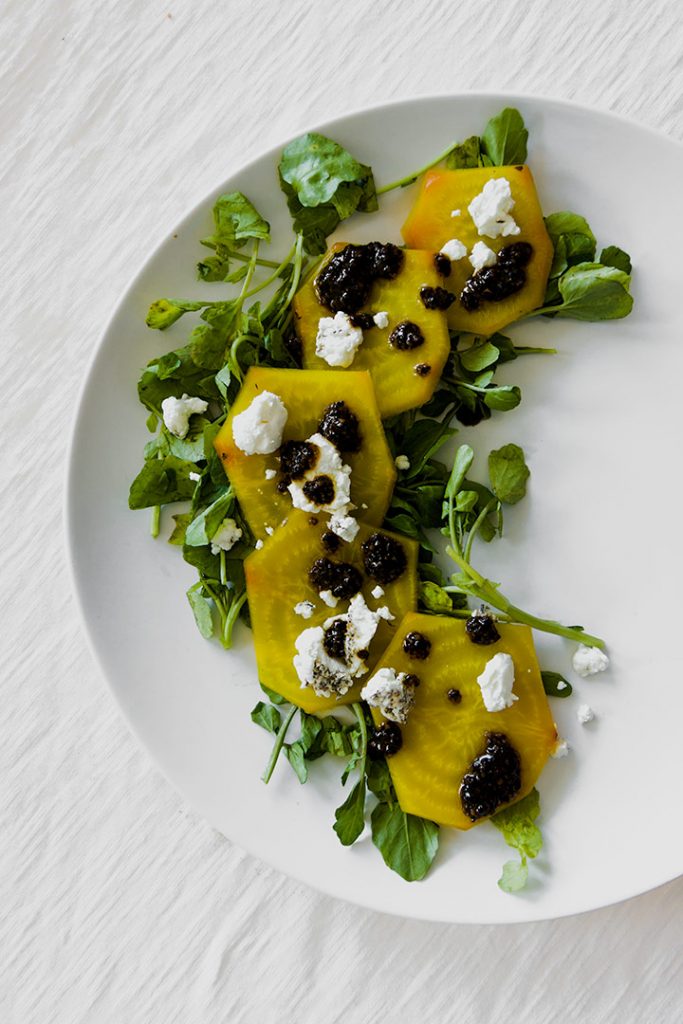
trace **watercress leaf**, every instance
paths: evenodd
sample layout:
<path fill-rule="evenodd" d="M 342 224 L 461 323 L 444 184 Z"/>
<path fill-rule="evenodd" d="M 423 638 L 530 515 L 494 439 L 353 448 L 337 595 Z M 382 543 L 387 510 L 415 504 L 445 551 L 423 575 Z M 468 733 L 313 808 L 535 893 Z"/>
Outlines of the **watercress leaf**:
<path fill-rule="evenodd" d="M 281 716 L 279 710 L 271 704 L 259 701 L 251 712 L 251 717 L 252 721 L 259 725 L 267 731 L 274 735 L 277 734 L 281 724 Z"/>
<path fill-rule="evenodd" d="M 379 850 L 387 866 L 408 881 L 423 879 L 429 869 L 437 853 L 439 840 L 439 828 L 435 823 L 404 812 L 396 801 L 391 804 L 380 802 L 373 810 L 371 820 L 373 843 Z"/>
<path fill-rule="evenodd" d="M 485 128 L 481 140 L 481 148 L 484 155 L 488 157 L 494 166 L 519 165 L 526 163 L 528 133 L 521 115 L 515 108 L 505 108 L 497 115 L 490 119 Z"/>
<path fill-rule="evenodd" d="M 353 751 L 353 743 L 351 735 L 353 728 L 349 730 L 345 727 L 333 716 L 328 716 L 321 720 L 322 728 L 316 740 L 316 746 L 324 753 L 329 753 L 334 756 L 341 757 L 350 755 Z"/>
<path fill-rule="evenodd" d="M 174 528 L 169 538 L 168 543 L 179 546 L 183 545 L 185 541 L 185 531 L 192 517 L 190 513 L 183 513 L 172 516 L 175 524 Z"/>
<path fill-rule="evenodd" d="M 608 246 L 602 250 L 599 261 L 602 265 L 616 268 L 630 275 L 632 270 L 632 265 L 630 257 L 625 251 L 616 246 Z"/>
<path fill-rule="evenodd" d="M 209 544 L 212 538 L 217 531 L 226 516 L 230 515 L 234 508 L 235 500 L 234 493 L 231 488 L 225 487 L 222 493 L 218 495 L 215 499 L 194 518 L 187 528 L 185 542 L 187 546 L 196 547 Z"/>
<path fill-rule="evenodd" d="M 496 364 L 499 358 L 499 349 L 488 340 L 482 343 L 473 345 L 469 348 L 459 353 L 461 365 L 467 370 L 476 373 Z"/>
<path fill-rule="evenodd" d="M 210 601 L 205 596 L 202 590 L 202 584 L 200 583 L 189 588 L 186 593 L 190 605 L 199 631 L 204 638 L 208 639 L 212 637 L 214 632 L 214 625 Z"/>
<path fill-rule="evenodd" d="M 547 695 L 559 698 L 564 698 L 568 697 L 572 694 L 573 688 L 571 684 L 559 673 L 552 671 L 542 671 L 541 676 L 544 689 Z"/>
<path fill-rule="evenodd" d="M 461 487 L 466 474 L 472 463 L 475 454 L 469 445 L 464 444 L 459 446 L 456 453 L 451 473 L 446 487 L 445 494 L 446 499 L 454 498 Z"/>
<path fill-rule="evenodd" d="M 342 845 L 347 846 L 353 844 L 358 838 L 362 832 L 365 824 L 364 813 L 366 794 L 365 776 L 356 783 L 345 801 L 335 812 L 335 823 L 333 827 Z"/>
<path fill-rule="evenodd" d="M 528 863 L 526 857 L 521 856 L 520 860 L 510 860 L 504 863 L 501 876 L 497 883 L 501 890 L 509 894 L 515 893 L 525 888 L 528 880 Z"/>
<path fill-rule="evenodd" d="M 259 686 L 269 699 L 272 704 L 279 705 L 287 704 L 288 702 L 284 697 L 272 690 L 263 683 L 259 682 Z"/>
<path fill-rule="evenodd" d="M 534 787 L 529 794 L 514 804 L 498 812 L 491 817 L 492 824 L 501 832 L 506 843 L 526 857 L 535 858 L 542 848 L 543 844 L 542 832 L 535 822 L 540 812 L 540 798 L 538 792 Z"/>
<path fill-rule="evenodd" d="M 214 234 L 208 241 L 214 244 L 239 249 L 250 239 L 270 241 L 270 225 L 259 213 L 250 201 L 243 193 L 237 191 L 219 196 L 213 208 L 213 214 L 215 229 Z"/>
<path fill-rule="evenodd" d="M 467 490 L 461 490 L 457 495 L 455 503 L 455 507 L 458 512 L 468 512 L 474 509 L 478 502 L 478 496 L 475 491 Z"/>
<path fill-rule="evenodd" d="M 510 338 L 496 332 L 489 340 L 496 348 L 498 352 L 498 365 L 517 359 L 518 356 L 516 347 Z"/>
<path fill-rule="evenodd" d="M 510 443 L 490 452 L 488 459 L 489 476 L 493 492 L 499 500 L 508 504 L 515 504 L 523 498 L 526 492 L 526 485 L 530 472 L 526 464 L 523 449 L 517 445 Z"/>
<path fill-rule="evenodd" d="M 226 280 L 229 273 L 230 263 L 228 259 L 218 256 L 210 256 L 196 263 L 197 279 L 209 282 L 218 282 Z"/>
<path fill-rule="evenodd" d="M 483 396 L 483 400 L 486 406 L 490 409 L 501 411 L 508 411 L 518 406 L 521 401 L 521 392 L 518 386 L 499 386 L 489 387 Z"/>
<path fill-rule="evenodd" d="M 549 278 L 556 278 L 570 266 L 583 262 L 592 261 L 595 257 L 596 239 L 587 221 L 581 216 L 568 211 L 561 211 L 545 217 L 545 225 L 554 247 L 554 256 Z"/>
<path fill-rule="evenodd" d="M 289 143 L 284 149 L 278 167 L 281 178 L 293 188 L 301 205 L 305 207 L 315 207 L 332 201 L 340 186 L 345 183 L 352 183 L 360 187 L 362 194 L 356 197 L 356 205 L 345 216 L 357 208 L 360 202 L 365 209 L 376 208 L 376 198 L 373 207 L 374 185 L 368 190 L 368 183 L 372 181 L 372 172 L 370 168 L 359 163 L 351 154 L 335 141 L 317 133 L 307 133 Z"/>
<path fill-rule="evenodd" d="M 471 136 L 453 147 L 447 155 L 445 159 L 446 167 L 450 169 L 460 169 L 475 168 L 481 166 L 481 139 L 477 136 Z"/>
<path fill-rule="evenodd" d="M 174 323 L 187 312 L 201 309 L 207 304 L 203 302 L 184 302 L 179 300 L 159 299 L 151 304 L 145 322 L 148 327 L 158 330 L 164 330 Z"/>
<path fill-rule="evenodd" d="M 218 455 L 214 446 L 215 439 L 222 426 L 222 421 L 216 421 L 205 426 L 203 438 L 204 446 L 203 456 L 206 461 L 211 482 L 215 487 L 220 488 L 224 487 L 226 483 L 226 476 L 221 459 Z"/>
<path fill-rule="evenodd" d="M 306 784 L 308 777 L 308 770 L 305 753 L 302 745 L 299 740 L 291 744 L 285 744 L 283 747 L 283 752 L 289 762 L 301 784 Z"/>
<path fill-rule="evenodd" d="M 195 471 L 194 464 L 170 455 L 163 458 L 147 461 L 131 485 L 129 495 L 129 508 L 138 509 L 167 504 L 172 502 L 190 498 L 194 490 L 194 483 L 189 477 L 189 473 Z"/>
<path fill-rule="evenodd" d="M 293 221 L 294 232 L 302 234 L 306 252 L 312 255 L 321 255 L 327 250 L 326 239 L 338 226 L 340 222 L 339 214 L 332 204 L 309 208 L 302 205 L 299 201 L 295 190 L 280 178 L 280 183 L 287 200 L 288 207 Z"/>
<path fill-rule="evenodd" d="M 422 606 L 428 610 L 437 613 L 445 611 L 450 612 L 453 607 L 450 594 L 444 590 L 441 586 L 430 580 L 421 580 L 419 587 L 419 601 Z"/>
<path fill-rule="evenodd" d="M 218 555 L 214 555 L 209 546 L 196 547 L 183 544 L 183 558 L 189 564 L 194 566 L 199 571 L 202 578 L 215 581 L 218 581 L 220 577 L 220 559 Z"/>
<path fill-rule="evenodd" d="M 446 441 L 457 432 L 447 424 L 431 419 L 424 418 L 414 422 L 404 435 L 401 446 L 403 454 L 407 456 L 410 462 L 410 467 L 404 479 L 413 479 L 420 476 L 423 472 L 425 465 Z"/>
<path fill-rule="evenodd" d="M 169 452 L 181 459 L 196 463 L 204 457 L 203 431 L 208 422 L 205 417 L 194 415 L 191 421 L 189 430 L 185 438 L 179 438 L 169 433 L 166 438 Z"/>
<path fill-rule="evenodd" d="M 631 312 L 633 300 L 628 291 L 630 276 L 621 270 L 595 263 L 581 263 L 568 269 L 559 281 L 559 290 L 562 301 L 559 306 L 553 307 L 552 311 L 556 316 L 589 321 L 596 321 L 623 318 Z"/>
<path fill-rule="evenodd" d="M 486 370 L 476 376 L 473 382 L 476 387 L 482 387 L 486 388 L 492 382 L 494 374 L 494 370 Z"/>

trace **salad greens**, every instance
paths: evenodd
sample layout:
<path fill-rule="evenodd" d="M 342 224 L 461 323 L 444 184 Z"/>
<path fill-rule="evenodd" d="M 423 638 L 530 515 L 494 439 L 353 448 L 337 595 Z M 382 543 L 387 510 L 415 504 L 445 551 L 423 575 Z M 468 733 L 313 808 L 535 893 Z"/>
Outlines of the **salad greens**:
<path fill-rule="evenodd" d="M 215 299 L 158 298 L 150 307 L 145 321 L 150 330 L 167 331 L 188 315 L 192 323 L 186 342 L 151 360 L 142 372 L 137 387 L 150 435 L 142 467 L 130 486 L 129 507 L 151 510 L 151 535 L 159 535 L 161 507 L 183 501 L 169 538 L 198 577 L 186 593 L 199 632 L 230 646 L 236 619 L 249 620 L 243 561 L 255 544 L 213 445 L 250 365 L 296 368 L 300 361 L 290 304 L 314 256 L 324 253 L 329 235 L 350 215 L 377 210 L 379 196 L 414 183 L 423 172 L 439 163 L 453 169 L 521 164 L 526 161 L 528 132 L 519 111 L 507 107 L 487 123 L 481 135 L 452 143 L 424 168 L 377 188 L 372 170 L 337 142 L 318 133 L 307 133 L 286 145 L 278 165 L 278 179 L 292 219 L 294 237 L 283 258 L 264 257 L 263 248 L 271 244 L 271 226 L 245 194 L 235 191 L 218 196 L 213 208 L 213 230 L 200 244 L 211 253 L 196 261 L 197 279 L 224 285 Z M 383 526 L 420 541 L 420 609 L 429 613 L 467 618 L 469 597 L 497 609 L 501 620 L 517 622 L 589 645 L 603 646 L 603 641 L 575 627 L 532 615 L 512 604 L 496 584 L 473 568 L 474 540 L 489 543 L 503 534 L 503 509 L 525 497 L 529 473 L 522 448 L 511 442 L 489 453 L 487 485 L 469 478 L 475 453 L 468 444 L 460 444 L 450 467 L 436 457 L 457 432 L 453 421 L 472 427 L 495 413 L 515 409 L 522 397 L 518 386 L 496 381 L 497 368 L 528 354 L 554 354 L 555 348 L 522 346 L 500 332 L 488 338 L 452 331 L 450 356 L 436 391 L 422 409 L 404 413 L 384 423 L 391 454 L 407 456 L 409 468 L 401 470 Z M 363 704 L 353 704 L 353 720 L 308 714 L 262 686 L 268 701 L 257 702 L 251 720 L 273 736 L 273 747 L 262 778 L 268 782 L 281 754 L 302 784 L 308 781 L 312 763 L 325 755 L 343 759 L 342 785 L 356 777 L 335 813 L 333 827 L 342 845 L 351 845 L 364 832 L 368 810 L 372 840 L 388 866 L 406 880 L 423 879 L 438 851 L 439 826 L 401 811 L 385 760 L 368 757 L 369 714 Z M 596 238 L 584 217 L 564 210 L 545 219 L 554 252 L 544 303 L 529 315 L 599 321 L 627 316 L 632 307 L 630 256 L 617 246 L 606 246 L 598 256 Z M 542 848 L 537 791 L 493 816 L 492 821 L 521 859 L 505 863 L 499 885 L 506 892 L 516 892 L 527 883 L 528 863 Z M 192 416 L 186 437 L 177 437 L 163 422 L 162 401 L 184 395 L 204 400 L 207 410 Z M 212 543 L 227 516 L 234 520 L 242 535 L 229 553 Z M 542 673 L 545 693 L 561 699 L 570 695 L 573 687 L 558 672 Z M 435 562 L 439 533 L 448 537 L 447 553 L 458 569 L 446 578 Z M 298 716 L 298 738 L 287 739 Z"/>

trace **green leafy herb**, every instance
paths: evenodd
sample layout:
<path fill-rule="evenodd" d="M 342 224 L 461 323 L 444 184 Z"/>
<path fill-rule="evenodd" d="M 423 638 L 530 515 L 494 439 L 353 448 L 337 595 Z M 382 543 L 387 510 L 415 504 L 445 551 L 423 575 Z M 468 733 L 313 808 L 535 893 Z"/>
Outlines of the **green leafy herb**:
<path fill-rule="evenodd" d="M 498 884 L 503 891 L 510 893 L 516 892 L 524 888 L 528 879 L 528 860 L 536 857 L 542 848 L 543 842 L 541 831 L 535 823 L 540 811 L 540 797 L 535 788 L 528 795 L 516 803 L 492 816 L 491 820 L 494 826 L 502 833 L 506 843 L 520 853 L 520 861 L 507 861 L 503 868 L 503 872 Z"/>
<path fill-rule="evenodd" d="M 474 168 L 482 166 L 481 139 L 477 136 L 471 136 L 463 142 L 453 146 L 448 153 L 445 160 L 446 167 L 449 169 L 463 169 Z"/>
<path fill-rule="evenodd" d="M 419 880 L 425 877 L 437 853 L 439 840 L 439 827 L 435 823 L 404 812 L 397 801 L 390 803 L 380 802 L 374 809 L 371 816 L 372 838 L 374 844 L 380 852 L 386 865 L 407 881 Z"/>
<path fill-rule="evenodd" d="M 527 157 L 527 149 L 528 133 L 521 115 L 515 108 L 505 108 L 497 115 L 490 119 L 484 130 L 481 141 L 481 150 L 494 166 L 518 165 L 526 163 Z"/>
<path fill-rule="evenodd" d="M 225 518 L 234 510 L 235 502 L 234 491 L 229 487 L 225 487 L 209 505 L 196 515 L 186 529 L 185 536 L 185 543 L 189 546 L 195 547 L 209 544 Z"/>
<path fill-rule="evenodd" d="M 546 694 L 553 697 L 562 698 L 569 697 L 572 693 L 573 689 L 571 684 L 559 673 L 552 671 L 542 671 L 541 676 L 544 689 Z"/>
<path fill-rule="evenodd" d="M 318 133 L 308 133 L 288 143 L 283 152 L 278 167 L 281 187 L 285 194 L 296 232 L 303 234 L 306 251 L 316 254 L 324 252 L 328 235 L 333 232 L 340 222 L 357 211 L 368 212 L 377 209 L 376 191 L 371 168 L 360 163 L 338 143 Z"/>
<path fill-rule="evenodd" d="M 493 492 L 499 500 L 507 504 L 514 504 L 520 501 L 526 494 L 526 485 L 530 472 L 526 464 L 523 449 L 515 444 L 510 443 L 496 450 L 491 451 L 488 458 L 489 475 Z"/>
<path fill-rule="evenodd" d="M 271 704 L 267 704 L 263 702 L 259 701 L 251 712 L 251 717 L 252 721 L 274 735 L 278 734 L 281 723 L 281 716 L 279 710 Z"/>
<path fill-rule="evenodd" d="M 194 483 L 188 475 L 195 469 L 194 464 L 170 455 L 163 458 L 147 461 L 131 485 L 129 495 L 129 509 L 138 509 L 175 502 L 191 497 L 194 490 Z"/>
<path fill-rule="evenodd" d="M 367 728 L 364 711 L 360 704 L 354 703 L 353 708 L 357 721 L 360 735 L 357 756 L 354 760 L 359 770 L 359 779 L 346 800 L 335 812 L 335 823 L 333 827 L 342 845 L 352 845 L 360 835 L 364 827 L 364 813 L 366 794 L 366 786 L 365 775 L 367 756 Z M 344 776 L 344 781 L 348 775 L 348 770 Z"/>
<path fill-rule="evenodd" d="M 225 246 L 229 248 L 240 249 L 251 239 L 270 242 L 270 225 L 259 213 L 247 197 L 242 192 L 233 192 L 219 196 L 213 208 L 214 234 L 203 243 L 215 247 Z"/>
<path fill-rule="evenodd" d="M 630 285 L 630 275 L 617 268 L 596 263 L 581 263 L 571 267 L 560 277 L 558 286 L 560 301 L 558 305 L 551 305 L 535 311 L 530 316 L 546 313 L 556 316 L 589 321 L 595 321 L 624 318 L 630 313 L 633 305 L 633 299 L 628 290 Z"/>
<path fill-rule="evenodd" d="M 196 624 L 202 636 L 207 639 L 213 636 L 214 631 L 214 627 L 211 608 L 211 603 L 205 595 L 203 585 L 200 581 L 188 589 L 187 593 L 187 597 L 193 612 Z"/>
<path fill-rule="evenodd" d="M 200 302 L 187 302 L 165 299 L 158 299 L 150 307 L 146 319 L 146 325 L 152 329 L 164 330 L 174 323 L 187 312 L 202 309 L 205 303 Z"/>
<path fill-rule="evenodd" d="M 601 251 L 600 258 L 600 263 L 604 266 L 608 266 L 616 268 L 629 275 L 631 274 L 632 268 L 631 260 L 628 254 L 623 250 L 616 246 L 608 246 Z"/>

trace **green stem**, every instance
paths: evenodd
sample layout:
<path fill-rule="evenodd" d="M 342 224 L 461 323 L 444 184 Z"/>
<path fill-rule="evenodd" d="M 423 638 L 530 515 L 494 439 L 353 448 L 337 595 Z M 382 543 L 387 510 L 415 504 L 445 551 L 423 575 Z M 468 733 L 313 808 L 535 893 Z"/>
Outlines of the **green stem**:
<path fill-rule="evenodd" d="M 238 251 L 223 247 L 221 247 L 223 253 L 230 259 L 235 259 L 244 263 L 250 262 L 251 256 Z M 260 258 L 255 261 L 258 266 L 269 268 L 274 268 L 280 266 L 276 261 Z M 209 244 L 207 240 L 203 240 L 202 243 L 216 252 L 218 247 L 214 243 Z"/>
<path fill-rule="evenodd" d="M 470 531 L 464 551 L 464 560 L 469 563 L 471 551 L 474 539 L 482 524 L 490 512 L 497 503 L 496 498 L 490 500 L 485 507 L 481 511 L 477 517 Z M 499 523 L 500 526 L 500 518 Z"/>
<path fill-rule="evenodd" d="M 435 158 L 415 172 L 389 184 L 383 186 L 377 190 L 377 195 L 381 195 L 397 188 L 402 188 L 414 183 L 420 175 L 424 173 L 443 160 L 457 143 L 451 142 L 447 148 Z"/>
<path fill-rule="evenodd" d="M 161 506 L 157 505 L 152 507 L 151 512 L 151 521 L 150 528 L 151 536 L 156 539 L 159 535 L 160 529 Z"/>
<path fill-rule="evenodd" d="M 261 777 L 263 782 L 267 784 L 272 776 L 277 761 L 285 740 L 286 734 L 293 718 L 298 708 L 293 704 L 289 711 L 282 720 L 276 736 L 274 744 L 268 761 Z"/>
<path fill-rule="evenodd" d="M 234 627 L 240 612 L 247 599 L 247 594 L 244 590 L 240 595 L 234 598 L 224 618 L 223 623 L 221 639 L 222 644 L 225 649 L 229 649 L 232 644 L 232 635 Z"/>
<path fill-rule="evenodd" d="M 273 281 L 277 279 L 282 270 L 291 262 L 296 251 L 296 242 L 293 244 L 284 260 L 277 266 L 273 273 L 257 286 L 243 295 L 243 299 L 249 298 L 268 287 Z"/>
<path fill-rule="evenodd" d="M 528 346 L 514 346 L 515 352 L 519 355 L 542 354 L 557 354 L 557 349 L 553 348 L 536 347 Z"/>

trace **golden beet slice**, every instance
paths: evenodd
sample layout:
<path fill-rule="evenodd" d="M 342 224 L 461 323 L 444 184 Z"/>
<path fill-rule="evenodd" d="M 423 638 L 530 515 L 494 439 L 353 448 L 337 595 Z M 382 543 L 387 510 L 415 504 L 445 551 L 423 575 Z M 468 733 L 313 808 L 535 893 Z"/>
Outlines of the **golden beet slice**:
<path fill-rule="evenodd" d="M 268 390 L 282 399 L 289 413 L 282 440 L 304 440 L 316 432 L 324 412 L 333 403 L 343 401 L 359 421 L 361 444 L 358 452 L 342 452 L 342 461 L 351 467 L 351 499 L 358 509 L 358 515 L 370 523 L 381 523 L 391 499 L 396 472 L 383 429 L 370 375 L 366 372 L 324 372 L 252 367 L 248 371 L 241 389 L 222 428 L 215 439 L 215 448 L 234 488 L 249 526 L 258 539 L 263 539 L 285 519 L 293 508 L 290 493 L 277 490 L 280 479 L 278 453 L 247 455 L 237 447 L 233 439 L 232 422 L 235 416 L 245 410 L 256 396 Z"/>
<path fill-rule="evenodd" d="M 402 229 L 406 245 L 438 252 L 445 243 L 454 238 L 462 242 L 470 253 L 475 243 L 482 241 L 495 252 L 507 245 L 518 242 L 529 242 L 533 249 L 533 254 L 526 268 L 527 282 L 520 291 L 501 301 L 483 301 L 479 309 L 468 312 L 458 300 L 448 309 L 448 322 L 452 329 L 489 336 L 542 304 L 553 255 L 553 247 L 546 230 L 532 174 L 527 165 L 453 170 L 433 170 L 425 174 L 418 197 Z M 507 178 L 515 204 L 511 214 L 521 230 L 518 235 L 494 238 L 480 235 L 468 211 L 469 204 L 482 190 L 487 181 L 497 178 Z M 459 296 L 467 279 L 474 270 L 466 256 L 452 263 L 451 274 L 443 282 L 444 286 Z M 460 215 L 451 216 L 456 209 Z"/>
<path fill-rule="evenodd" d="M 409 613 L 398 627 L 391 643 L 376 666 L 417 675 L 421 684 L 414 690 L 415 702 L 402 729 L 403 747 L 387 761 L 401 807 L 405 811 L 446 825 L 468 830 L 474 824 L 463 811 L 459 792 L 463 777 L 474 761 L 486 748 L 486 733 L 504 734 L 521 758 L 521 787 L 509 804 L 530 792 L 557 741 L 557 733 L 542 682 L 530 628 L 520 625 L 496 624 L 501 640 L 486 646 L 473 643 L 466 634 L 464 622 L 450 618 Z M 494 713 L 486 710 L 477 680 L 489 659 L 503 651 L 513 658 L 515 675 L 513 692 L 519 699 L 510 707 Z M 405 636 L 414 631 L 428 638 L 432 646 L 426 660 L 412 658 L 402 650 Z M 461 700 L 455 704 L 448 696 L 448 690 L 459 690 Z M 376 725 L 384 721 L 379 711 L 372 709 Z"/>
<path fill-rule="evenodd" d="M 372 284 L 368 300 L 359 312 L 366 313 L 387 312 L 388 324 L 385 328 L 371 327 L 363 331 L 364 339 L 353 360 L 350 371 L 367 370 L 372 376 L 381 416 L 385 418 L 422 405 L 431 397 L 450 351 L 450 343 L 445 313 L 438 309 L 426 309 L 420 297 L 420 289 L 424 286 L 434 288 L 448 284 L 436 271 L 432 252 L 406 250 L 401 271 L 393 280 L 379 279 Z M 327 253 L 321 266 L 306 281 L 295 297 L 293 304 L 296 328 L 302 347 L 304 367 L 311 369 L 331 370 L 327 363 L 315 354 L 318 327 L 321 317 L 330 317 L 334 314 L 319 302 L 314 283 L 316 276 L 332 255 L 344 249 L 348 243 L 336 243 Z M 425 340 L 419 347 L 401 350 L 388 341 L 397 325 L 406 321 L 417 324 Z"/>
<path fill-rule="evenodd" d="M 326 605 L 309 579 L 309 571 L 318 558 L 352 564 L 362 575 L 362 594 L 371 611 L 385 605 L 396 618 L 393 622 L 381 620 L 369 648 L 368 666 L 370 671 L 395 632 L 396 627 L 406 612 L 416 607 L 417 591 L 417 542 L 362 523 L 353 542 L 341 542 L 334 553 L 323 544 L 322 537 L 327 528 L 327 516 L 314 517 L 297 510 L 290 515 L 286 524 L 278 529 L 261 550 L 253 552 L 244 563 L 259 679 L 265 685 L 308 712 L 319 712 L 358 700 L 360 689 L 370 673 L 364 674 L 342 698 L 318 696 L 311 687 L 302 688 L 293 664 L 296 639 L 304 629 L 322 625 L 325 620 L 348 611 L 349 599 L 340 599 L 334 608 Z M 361 545 L 375 534 L 393 538 L 401 544 L 406 557 L 406 568 L 395 581 L 383 584 L 383 595 L 376 599 L 371 592 L 378 584 L 365 573 Z M 306 619 L 295 612 L 295 606 L 306 600 L 314 605 L 313 615 Z"/>

